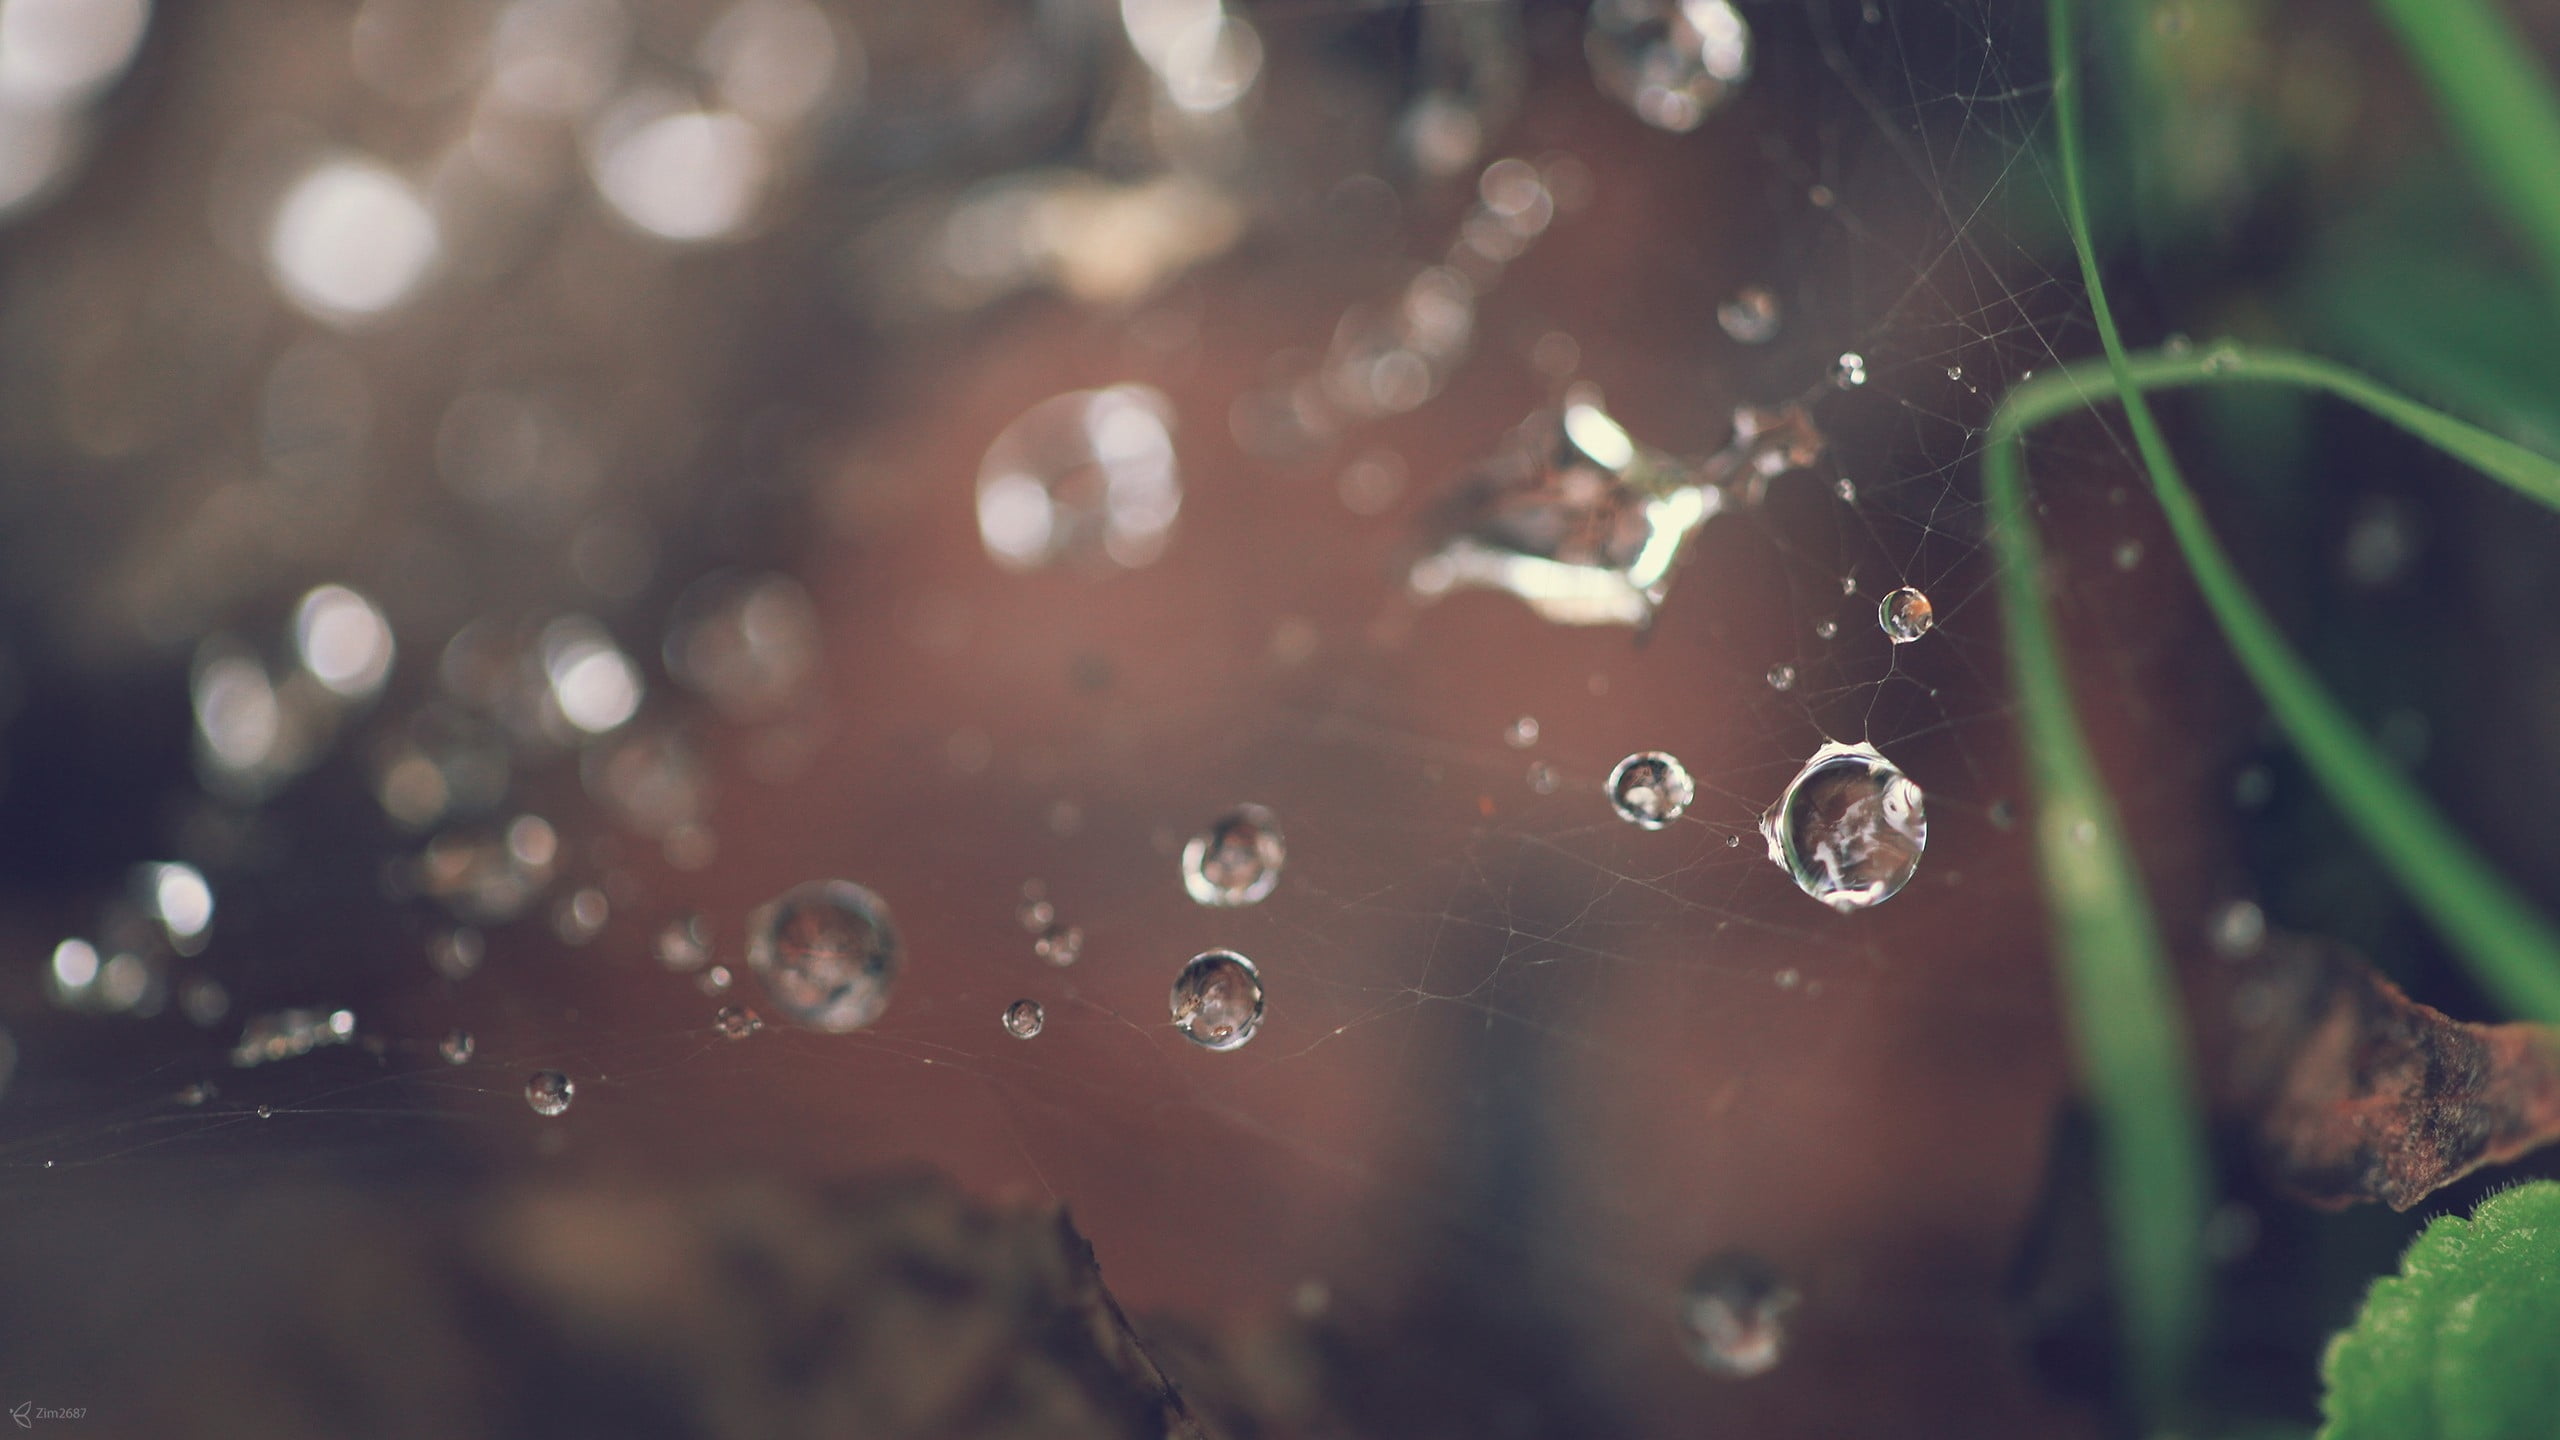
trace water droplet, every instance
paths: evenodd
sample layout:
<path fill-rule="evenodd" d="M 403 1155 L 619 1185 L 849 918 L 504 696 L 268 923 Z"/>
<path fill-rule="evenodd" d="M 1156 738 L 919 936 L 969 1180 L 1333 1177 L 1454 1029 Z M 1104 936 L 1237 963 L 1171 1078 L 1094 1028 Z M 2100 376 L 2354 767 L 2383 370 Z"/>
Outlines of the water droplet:
<path fill-rule="evenodd" d="M 1726 0 L 1597 0 L 1590 8 L 1585 34 L 1585 54 L 1599 88 L 1625 104 L 1647 124 L 1666 131 L 1685 132 L 1696 128 L 1749 74 L 1752 42 L 1747 24 Z"/>
<path fill-rule="evenodd" d="M 1746 1252 L 1728 1251 L 1702 1262 L 1692 1276 L 1683 1298 L 1683 1317 L 1692 1354 L 1702 1366 L 1718 1374 L 1738 1378 L 1766 1373 L 1782 1360 L 1786 1339 L 1785 1318 L 1800 1298 L 1766 1261 Z"/>
<path fill-rule="evenodd" d="M 1807 894 L 1843 913 L 1873 906 L 1891 897 L 1912 877 L 1925 848 L 1927 831 L 1922 791 L 1870 745 L 1822 745 L 1764 816 L 1761 827 L 1771 860 L 1788 873 Z"/>
<path fill-rule="evenodd" d="M 2207 931 L 2214 950 L 2227 959 L 2244 959 L 2256 953 L 2263 944 L 2266 931 L 2265 917 L 2260 905 L 2244 899 L 2228 901 L 2216 910 L 2208 922 Z"/>
<path fill-rule="evenodd" d="M 1787 663 L 1780 663 L 1772 666 L 1767 673 L 1767 682 L 1773 690 L 1784 692 L 1792 689 L 1797 679 L 1796 667 Z"/>
<path fill-rule="evenodd" d="M 1264 992 L 1256 967 L 1242 955 L 1227 950 L 1212 950 L 1194 957 L 1184 966 L 1170 992 L 1171 1016 L 1176 1029 L 1194 1043 L 1215 1051 L 1238 1049 L 1253 1037 L 1264 1015 Z"/>
<path fill-rule="evenodd" d="M 421 892 L 442 902 L 456 917 L 477 924 L 498 924 L 515 918 L 548 886 L 558 855 L 558 833 L 539 816 L 519 816 L 498 833 L 479 827 L 450 829 L 432 838 L 416 861 L 414 879 Z"/>
<path fill-rule="evenodd" d="M 260 1104 L 254 1109 L 256 1117 L 263 1120 L 272 1118 L 274 1111 L 270 1105 Z"/>
<path fill-rule="evenodd" d="M 677 600 L 662 651 L 670 675 L 687 688 L 710 699 L 730 720 L 748 722 L 770 718 L 787 710 L 817 672 L 822 641 L 814 602 L 800 582 L 781 574 L 746 575 L 720 570 L 692 583 Z"/>
<path fill-rule="evenodd" d="M 175 1096 L 176 1103 L 189 1108 L 199 1108 L 218 1097 L 218 1088 L 210 1082 L 198 1081 L 182 1087 Z"/>
<path fill-rule="evenodd" d="M 1800 972 L 1792 967 L 1779 969 L 1773 976 L 1774 985 L 1783 990 L 1791 990 L 1797 987 L 1801 979 Z"/>
<path fill-rule="evenodd" d="M 1514 749 L 1525 749 L 1535 745 L 1540 737 L 1541 729 L 1540 723 L 1534 716 L 1522 715 L 1509 725 L 1504 734 L 1505 743 Z"/>
<path fill-rule="evenodd" d="M 1935 623 L 1933 606 L 1927 595 L 1915 588 L 1905 586 L 1890 593 L 1879 603 L 1878 625 L 1892 643 L 1900 645 L 1915 641 L 1931 631 Z"/>
<path fill-rule="evenodd" d="M 333 156 L 319 164 L 293 184 L 276 211 L 267 246 L 267 265 L 286 298 L 316 318 L 344 326 L 391 309 L 410 297 L 430 273 L 442 247 L 435 217 L 418 191 L 399 175 L 369 160 Z"/>
<path fill-rule="evenodd" d="M 1858 492 L 1853 480 L 1845 475 L 1835 480 L 1834 493 L 1843 503 L 1856 504 Z"/>
<path fill-rule="evenodd" d="M 1265 807 L 1246 803 L 1226 813 L 1187 842 L 1180 867 L 1186 892 L 1201 905 L 1222 907 L 1244 906 L 1261 902 L 1275 888 L 1286 858 L 1285 842 L 1276 815 Z"/>
<path fill-rule="evenodd" d="M 774 1003 L 794 1022 L 820 1031 L 847 1032 L 867 1026 L 884 1011 L 904 957 L 885 903 L 864 887 L 841 879 L 803 883 L 755 912 L 749 921 L 748 959 Z"/>
<path fill-rule="evenodd" d="M 1543 795 L 1553 794 L 1560 786 L 1560 777 L 1554 766 L 1545 761 L 1533 761 L 1528 768 L 1526 778 L 1530 789 L 1536 794 Z"/>
<path fill-rule="evenodd" d="M 743 1006 L 731 1005 L 722 1007 L 715 1013 L 714 1030 L 724 1038 L 734 1041 L 746 1039 L 763 1029 L 763 1020 L 753 1009 Z"/>
<path fill-rule="evenodd" d="M 1007 569 L 1027 570 L 1062 562 L 1143 567 L 1163 553 L 1182 500 L 1171 431 L 1172 407 L 1169 398 L 1147 385 L 1122 385 L 1056 396 L 1032 407 L 995 437 L 982 461 L 976 493 L 980 537 L 990 556 Z"/>
<path fill-rule="evenodd" d="M 1679 760 L 1665 752 L 1653 751 L 1629 755 L 1614 768 L 1607 782 L 1607 794 L 1620 817 L 1647 830 L 1660 830 L 1679 816 L 1696 796 L 1691 776 Z"/>
<path fill-rule="evenodd" d="M 2202 361 L 2202 368 L 2206 374 L 2223 374 L 2238 368 L 2242 361 L 2242 350 L 2236 341 L 2226 340 L 2217 341 L 2209 348 Z"/>
<path fill-rule="evenodd" d="M 1037 956 L 1051 965 L 1062 968 L 1073 965 L 1080 957 L 1084 936 L 1080 927 L 1053 923 L 1044 928 L 1034 942 L 1034 951 Z"/>
<path fill-rule="evenodd" d="M 642 92 L 614 107 L 595 126 L 589 151 L 590 169 L 596 188 L 616 216 L 644 234 L 679 244 L 713 242 L 736 235 L 754 214 L 772 167 L 766 133 L 746 118 L 726 111 L 683 108 L 666 93 Z"/>
<path fill-rule="evenodd" d="M 467 1029 L 455 1028 L 448 1031 L 439 1042 L 438 1053 L 448 1065 L 459 1066 L 469 1063 L 476 1052 L 476 1039 Z"/>
<path fill-rule="evenodd" d="M 1017 921 L 1025 931 L 1037 934 L 1049 928 L 1056 918 L 1054 907 L 1048 899 L 1042 882 L 1036 879 L 1025 882 L 1022 892 L 1023 897 L 1016 911 Z"/>
<path fill-rule="evenodd" d="M 1031 1039 L 1040 1034 L 1045 1026 L 1045 1012 L 1038 1002 L 1027 998 L 1015 1001 L 1003 1011 L 1002 1022 L 1007 1032 L 1019 1039 Z"/>
<path fill-rule="evenodd" d="M 368 699 L 382 688 L 392 665 L 396 647 L 390 624 L 380 609 L 360 593 L 335 584 L 319 586 L 306 594 L 297 607 L 293 628 L 296 651 L 304 669 L 325 688 L 342 699 Z"/>
<path fill-rule="evenodd" d="M 555 1117 L 566 1112 L 574 1099 L 575 1084 L 566 1074 L 555 1070 L 541 1070 L 532 1073 L 526 1081 L 524 1093 L 529 1106 L 538 1116 Z"/>
<path fill-rule="evenodd" d="M 688 913 L 668 921 L 658 932 L 653 947 L 657 959 L 666 970 L 682 973 L 698 971 L 710 962 L 714 950 L 700 915 Z"/>
<path fill-rule="evenodd" d="M 1643 624 L 1661 600 L 1676 558 L 1699 527 L 1722 508 L 1724 493 L 1667 456 L 1639 444 L 1602 409 L 1597 391 L 1577 386 L 1560 409 L 1535 413 L 1489 458 L 1471 469 L 1442 511 L 1445 542 L 1413 567 L 1408 583 L 1415 594 L 1429 598 L 1461 586 L 1508 591 L 1548 620 L 1564 624 Z"/>
<path fill-rule="evenodd" d="M 698 987 L 704 994 L 715 996 L 727 993 L 733 985 L 733 975 L 726 965 L 714 964 L 702 972 L 697 982 Z"/>
<path fill-rule="evenodd" d="M 1844 597 L 1858 594 L 1859 584 L 1855 574 L 1843 576 L 1841 582 L 1841 592 Z"/>
<path fill-rule="evenodd" d="M 429 938 L 426 948 L 431 965 L 446 979 L 458 982 L 476 973 L 485 956 L 485 943 L 479 930 L 467 926 L 439 932 Z"/>
<path fill-rule="evenodd" d="M 1825 619 L 1817 622 L 1813 628 L 1813 632 L 1816 638 L 1827 641 L 1837 637 L 1838 627 L 1836 621 Z"/>
<path fill-rule="evenodd" d="M 2138 566 L 2144 555 L 2144 548 L 2138 540 L 2127 539 L 2117 545 L 2113 553 L 2113 563 L 2119 571 L 2130 571 Z"/>
<path fill-rule="evenodd" d="M 584 946 L 600 934 L 609 919 L 610 903 L 604 891 L 593 887 L 586 887 L 561 898 L 553 908 L 553 926 L 555 934 L 565 945 Z"/>
<path fill-rule="evenodd" d="M 1834 369 L 1834 381 L 1843 388 L 1858 388 L 1867 382 L 1867 368 L 1865 358 L 1857 352 L 1846 352 L 1839 356 Z"/>
<path fill-rule="evenodd" d="M 1738 292 L 1731 298 L 1719 304 L 1716 314 L 1720 327 L 1735 342 L 1748 345 L 1766 344 L 1776 336 L 1781 320 L 1780 304 L 1776 296 L 1763 286 L 1749 286 Z"/>
<path fill-rule="evenodd" d="M 199 1028 L 212 1028 L 226 1017 L 232 1004 L 228 989 L 210 976 L 197 976 L 187 982 L 180 992 L 180 1010 L 187 1020 Z"/>

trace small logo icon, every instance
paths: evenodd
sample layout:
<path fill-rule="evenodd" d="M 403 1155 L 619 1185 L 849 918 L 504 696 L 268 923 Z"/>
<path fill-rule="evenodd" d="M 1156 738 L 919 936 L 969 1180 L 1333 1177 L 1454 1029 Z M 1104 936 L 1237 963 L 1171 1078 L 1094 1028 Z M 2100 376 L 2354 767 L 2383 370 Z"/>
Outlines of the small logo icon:
<path fill-rule="evenodd" d="M 10 1416 L 21 1429 L 33 1429 L 31 1417 L 32 1401 L 23 1402 L 9 1412 Z"/>

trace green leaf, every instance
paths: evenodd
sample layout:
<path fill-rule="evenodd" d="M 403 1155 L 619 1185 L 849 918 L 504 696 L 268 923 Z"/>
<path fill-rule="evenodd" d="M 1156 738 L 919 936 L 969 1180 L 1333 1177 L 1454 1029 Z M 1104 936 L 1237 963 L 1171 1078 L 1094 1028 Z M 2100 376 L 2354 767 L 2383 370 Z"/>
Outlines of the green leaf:
<path fill-rule="evenodd" d="M 2334 1339 L 2324 1362 L 2326 1424 L 2319 1440 L 2505 1440 L 2560 1435 L 2560 1183 L 2539 1180 L 2482 1202 L 2469 1220 L 2448 1216 L 2435 1220 L 2403 1256 L 2401 1274 L 2376 1281 L 2354 1326 Z"/>

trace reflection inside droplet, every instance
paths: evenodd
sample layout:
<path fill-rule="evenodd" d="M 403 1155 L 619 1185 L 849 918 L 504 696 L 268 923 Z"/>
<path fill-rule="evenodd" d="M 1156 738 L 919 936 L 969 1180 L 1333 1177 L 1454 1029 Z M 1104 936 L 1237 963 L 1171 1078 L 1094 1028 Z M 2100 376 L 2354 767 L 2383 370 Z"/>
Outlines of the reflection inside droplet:
<path fill-rule="evenodd" d="M 1925 851 L 1927 828 L 1922 791 L 1869 744 L 1845 745 L 1835 742 L 1822 745 L 1763 818 L 1761 826 L 1771 860 L 1790 875 L 1805 893 L 1844 913 L 1870 907 L 1891 897 L 1909 881 Z"/>
<path fill-rule="evenodd" d="M 1171 989 L 1170 1004 L 1174 1027 L 1192 1042 L 1210 1050 L 1226 1051 L 1241 1047 L 1255 1035 L 1264 1013 L 1264 991 L 1254 964 L 1233 951 L 1215 950 L 1196 956 L 1186 964 Z"/>
<path fill-rule="evenodd" d="M 871 1024 L 884 1011 L 903 962 L 903 951 L 884 902 L 864 887 L 842 880 L 806 882 L 761 908 L 748 921 L 748 960 L 777 1006 L 796 1023 L 821 1031 L 846 1032 Z"/>
<path fill-rule="evenodd" d="M 1276 886 L 1286 859 L 1286 847 L 1276 815 L 1262 806 L 1246 804 L 1227 812 L 1190 839 L 1183 853 L 1181 869 L 1186 892 L 1199 904 L 1225 908 L 1255 904 L 1268 896 Z"/>
<path fill-rule="evenodd" d="M 1695 784 L 1682 762 L 1666 752 L 1653 751 L 1629 755 L 1614 768 L 1605 786 L 1611 803 L 1621 818 L 1648 830 L 1660 830 L 1677 818 L 1695 798 Z"/>

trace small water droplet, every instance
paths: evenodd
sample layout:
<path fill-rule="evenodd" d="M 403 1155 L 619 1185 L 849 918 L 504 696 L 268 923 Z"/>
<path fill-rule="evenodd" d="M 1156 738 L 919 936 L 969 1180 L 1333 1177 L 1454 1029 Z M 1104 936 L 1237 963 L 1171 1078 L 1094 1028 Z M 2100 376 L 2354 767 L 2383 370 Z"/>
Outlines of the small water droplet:
<path fill-rule="evenodd" d="M 1560 786 L 1560 777 L 1554 766 L 1545 761 L 1533 761 L 1528 767 L 1526 777 L 1530 789 L 1536 794 L 1547 795 L 1555 793 Z"/>
<path fill-rule="evenodd" d="M 1728 1251 L 1702 1262 L 1692 1276 L 1683 1298 L 1683 1317 L 1692 1354 L 1702 1366 L 1718 1374 L 1738 1378 L 1762 1374 L 1774 1368 L 1783 1357 L 1786 1340 L 1786 1317 L 1800 1297 L 1766 1261 L 1746 1252 Z"/>
<path fill-rule="evenodd" d="M 1504 735 L 1505 743 L 1515 749 L 1525 749 L 1537 744 L 1541 731 L 1540 723 L 1534 716 L 1524 715 L 1514 720 L 1506 729 Z"/>
<path fill-rule="evenodd" d="M 529 1107 L 539 1116 L 556 1117 L 566 1112 L 574 1099 L 575 1084 L 566 1074 L 555 1070 L 540 1070 L 532 1073 L 526 1082 L 524 1092 Z"/>
<path fill-rule="evenodd" d="M 669 971 L 687 973 L 700 970 L 711 961 L 713 950 L 706 926 L 698 914 L 689 913 L 668 921 L 659 931 L 654 942 L 654 952 L 661 965 Z"/>
<path fill-rule="evenodd" d="M 428 940 L 427 951 L 432 967 L 446 979 L 458 982 L 477 972 L 485 955 L 485 944 L 479 931 L 467 926 L 436 933 Z"/>
<path fill-rule="evenodd" d="M 1838 630 L 1836 620 L 1824 619 L 1815 624 L 1813 631 L 1816 638 L 1827 641 L 1837 637 Z"/>
<path fill-rule="evenodd" d="M 218 1088 L 210 1082 L 199 1081 L 188 1084 L 175 1095 L 176 1103 L 191 1108 L 198 1108 L 219 1096 Z"/>
<path fill-rule="evenodd" d="M 274 1112 L 271 1106 L 266 1104 L 261 1104 L 255 1108 L 255 1116 L 262 1120 L 272 1118 Z"/>
<path fill-rule="evenodd" d="M 1799 971 L 1791 967 L 1779 969 L 1773 977 L 1775 985 L 1782 990 L 1791 990 L 1797 987 L 1801 978 Z"/>
<path fill-rule="evenodd" d="M 1080 927 L 1052 922 L 1034 940 L 1034 953 L 1041 959 L 1054 966 L 1062 968 L 1075 964 L 1080 959 L 1084 935 Z"/>
<path fill-rule="evenodd" d="M 1224 814 L 1186 844 L 1180 869 L 1186 891 L 1199 905 L 1230 907 L 1256 904 L 1273 892 L 1286 859 L 1286 845 L 1276 815 L 1264 807 L 1246 803 Z"/>
<path fill-rule="evenodd" d="M 1928 597 L 1916 588 L 1905 586 L 1893 591 L 1879 603 L 1878 625 L 1894 645 L 1908 644 L 1929 633 L 1935 623 L 1934 608 Z"/>
<path fill-rule="evenodd" d="M 476 1040 L 470 1031 L 458 1027 L 447 1032 L 439 1042 L 438 1053 L 447 1064 L 457 1066 L 469 1063 L 476 1052 Z"/>
<path fill-rule="evenodd" d="M 1797 679 L 1796 667 L 1787 663 L 1779 663 L 1771 667 L 1767 673 L 1767 682 L 1773 690 L 1784 692 L 1792 689 Z"/>
<path fill-rule="evenodd" d="M 2264 941 L 2266 930 L 2265 916 L 2260 906 L 2246 899 L 2236 899 L 2219 906 L 2209 920 L 2207 930 L 2212 946 L 2217 953 L 2228 959 L 2244 959 L 2258 952 Z"/>
<path fill-rule="evenodd" d="M 552 918 L 554 932 L 563 943 L 572 946 L 583 946 L 598 937 L 609 919 L 610 903 L 604 891 L 594 887 L 586 887 L 561 898 L 555 905 Z"/>
<path fill-rule="evenodd" d="M 2202 369 L 2209 374 L 2227 373 L 2239 367 L 2242 362 L 2242 351 L 2237 342 L 2225 339 L 2215 342 L 2205 355 L 2202 362 Z"/>
<path fill-rule="evenodd" d="M 704 994 L 714 996 L 727 993 L 732 987 L 734 980 L 733 974 L 726 965 L 714 964 L 704 970 L 697 981 L 698 987 Z"/>
<path fill-rule="evenodd" d="M 1720 327 L 1735 342 L 1748 345 L 1762 345 L 1776 337 L 1781 319 L 1780 302 L 1768 288 L 1754 285 L 1745 288 L 1717 306 L 1717 317 Z"/>
<path fill-rule="evenodd" d="M 1045 1012 L 1039 1002 L 1027 998 L 1014 1001 L 1003 1013 L 1002 1023 L 1005 1030 L 1016 1038 L 1028 1040 L 1039 1035 L 1045 1026 Z"/>
<path fill-rule="evenodd" d="M 1607 792 L 1615 810 L 1624 820 L 1649 830 L 1661 830 L 1679 816 L 1696 796 L 1690 774 L 1678 759 L 1663 751 L 1633 753 L 1618 763 L 1608 779 Z"/>
<path fill-rule="evenodd" d="M 1027 932 L 1037 934 L 1049 928 L 1055 919 L 1055 909 L 1047 897 L 1044 883 L 1037 879 L 1025 881 L 1021 891 L 1022 898 L 1016 912 L 1017 923 Z"/>
<path fill-rule="evenodd" d="M 864 887 L 845 880 L 806 881 L 759 909 L 749 919 L 748 961 L 777 1007 L 794 1022 L 819 1031 L 848 1032 L 870 1024 L 884 1011 L 903 962 L 902 948 L 884 901 Z"/>
<path fill-rule="evenodd" d="M 1843 388 L 1858 388 L 1867 382 L 1867 368 L 1865 358 L 1857 352 L 1844 352 L 1835 363 L 1834 374 L 1835 382 Z"/>
<path fill-rule="evenodd" d="M 2113 554 L 2113 562 L 2118 571 L 2130 571 L 2138 566 L 2144 556 L 2144 548 L 2138 540 L 2127 539 L 2116 545 Z"/>
<path fill-rule="evenodd" d="M 1844 597 L 1858 594 L 1859 584 L 1856 577 L 1852 575 L 1843 575 L 1841 582 L 1841 592 Z"/>
<path fill-rule="evenodd" d="M 1184 966 L 1170 992 L 1170 1006 L 1174 1027 L 1194 1043 L 1209 1049 L 1223 1051 L 1239 1048 L 1253 1037 L 1264 1015 L 1264 992 L 1256 967 L 1242 955 L 1226 950 L 1212 950 L 1194 957 Z"/>
<path fill-rule="evenodd" d="M 1627 105 L 1646 124 L 1669 132 L 1694 130 L 1750 73 L 1751 32 L 1739 13 L 1725 0 L 1597 0 L 1589 10 L 1585 31 L 1585 54 L 1599 89 Z"/>
<path fill-rule="evenodd" d="M 1851 478 L 1843 476 L 1834 481 L 1834 494 L 1844 503 L 1855 504 L 1858 497 L 1857 488 Z"/>
<path fill-rule="evenodd" d="M 732 1041 L 743 1040 L 759 1032 L 763 1027 L 763 1019 L 752 1009 L 744 1006 L 730 1005 L 721 1007 L 714 1015 L 714 1029 L 719 1035 Z"/>
<path fill-rule="evenodd" d="M 1877 905 L 1901 889 L 1915 871 L 1926 845 L 1927 830 L 1922 791 L 1871 746 L 1832 743 L 1821 746 L 1764 816 L 1761 826 L 1772 862 L 1787 872 L 1805 893 L 1843 913 Z"/>

